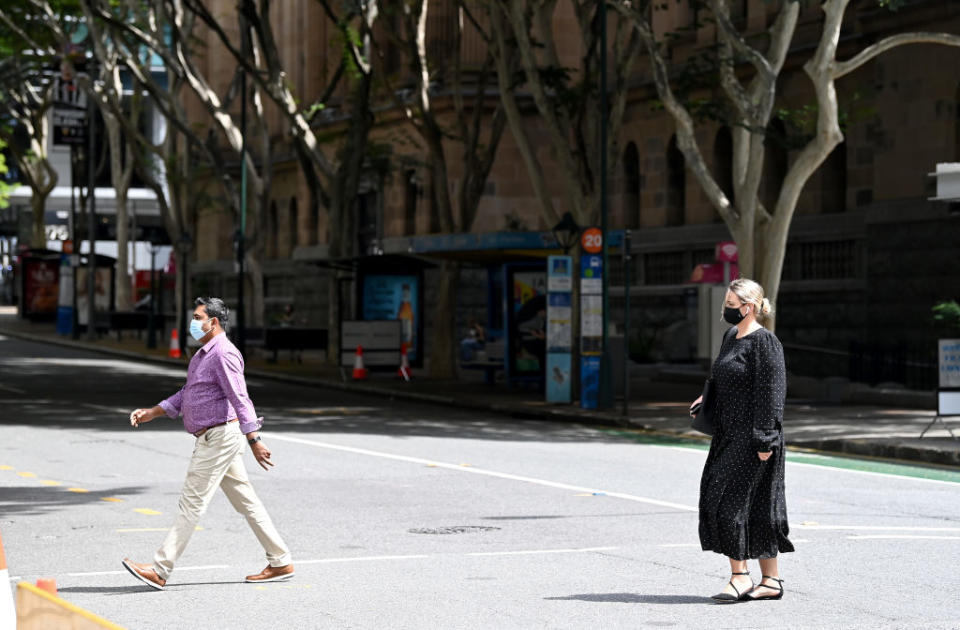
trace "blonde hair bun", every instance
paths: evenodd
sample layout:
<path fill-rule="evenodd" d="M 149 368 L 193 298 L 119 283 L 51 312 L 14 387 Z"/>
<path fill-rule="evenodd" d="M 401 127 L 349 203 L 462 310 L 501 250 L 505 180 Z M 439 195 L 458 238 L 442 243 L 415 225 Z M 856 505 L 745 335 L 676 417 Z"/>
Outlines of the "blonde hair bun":
<path fill-rule="evenodd" d="M 762 300 L 760 310 L 761 314 L 765 316 L 770 314 L 772 309 L 768 298 L 764 297 Z"/>

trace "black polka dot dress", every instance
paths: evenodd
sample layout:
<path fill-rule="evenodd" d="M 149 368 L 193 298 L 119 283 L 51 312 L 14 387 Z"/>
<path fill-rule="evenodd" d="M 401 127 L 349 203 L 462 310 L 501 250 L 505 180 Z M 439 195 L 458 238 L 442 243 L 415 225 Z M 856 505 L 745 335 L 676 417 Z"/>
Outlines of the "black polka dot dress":
<path fill-rule="evenodd" d="M 737 560 L 775 557 L 780 552 L 791 552 L 795 549 L 789 540 L 784 483 L 784 441 L 782 429 L 783 410 L 786 390 L 786 377 L 782 346 L 776 336 L 766 329 L 759 329 L 738 340 L 736 326 L 725 334 L 721 348 L 712 370 L 716 398 L 715 417 L 717 426 L 702 475 L 699 504 L 699 532 L 702 549 L 716 552 Z M 768 461 L 760 461 L 757 452 L 773 451 Z"/>

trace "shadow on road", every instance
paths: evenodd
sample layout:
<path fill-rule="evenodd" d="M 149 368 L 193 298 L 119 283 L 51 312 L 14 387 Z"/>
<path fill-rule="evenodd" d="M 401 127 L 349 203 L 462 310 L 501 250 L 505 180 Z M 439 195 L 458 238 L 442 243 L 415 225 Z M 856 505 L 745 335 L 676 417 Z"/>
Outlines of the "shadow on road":
<path fill-rule="evenodd" d="M 598 594 L 582 594 L 559 597 L 544 598 L 547 600 L 560 601 L 568 600 L 607 603 L 666 604 L 682 604 L 713 603 L 710 598 L 690 595 L 649 595 L 629 593 L 602 593 Z"/>
<path fill-rule="evenodd" d="M 64 488 L 53 487 L 19 486 L 3 487 L 0 497 L 0 513 L 5 516 L 20 515 L 34 515 L 84 504 L 97 503 L 107 497 L 138 495 L 144 492 L 146 488 L 142 486 L 130 486 L 113 488 L 97 491 L 78 493 L 69 491 Z"/>
<path fill-rule="evenodd" d="M 102 586 L 80 587 L 64 587 L 58 588 L 58 594 L 66 593 L 71 594 L 127 594 L 153 592 L 157 590 L 145 585 L 131 585 L 129 586 Z"/>

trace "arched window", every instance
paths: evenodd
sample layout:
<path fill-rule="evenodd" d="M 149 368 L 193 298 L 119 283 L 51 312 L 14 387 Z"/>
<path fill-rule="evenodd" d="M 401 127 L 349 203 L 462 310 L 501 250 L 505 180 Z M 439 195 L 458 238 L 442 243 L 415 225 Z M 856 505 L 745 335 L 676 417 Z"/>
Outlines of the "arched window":
<path fill-rule="evenodd" d="M 955 160 L 960 162 L 960 87 L 958 87 L 955 99 Z"/>
<path fill-rule="evenodd" d="M 733 181 L 733 143 L 731 131 L 728 126 L 723 126 L 717 132 L 714 145 L 714 165 L 716 181 L 732 205 L 736 204 Z M 722 221 L 720 214 L 714 208 L 713 221 L 718 222 Z"/>
<path fill-rule="evenodd" d="M 788 169 L 788 154 L 786 140 L 786 128 L 784 122 L 776 117 L 768 126 L 764 144 L 764 168 L 761 192 L 761 199 L 767 211 L 773 213 L 778 198 Z"/>
<path fill-rule="evenodd" d="M 821 212 L 826 213 L 838 213 L 846 210 L 847 177 L 847 146 L 845 140 L 834 149 L 821 166 L 821 189 L 822 193 Z"/>
<path fill-rule="evenodd" d="M 266 251 L 265 253 L 267 258 L 277 258 L 279 249 L 279 236 L 278 209 L 275 201 L 271 201 L 268 218 Z"/>
<path fill-rule="evenodd" d="M 641 197 L 641 182 L 639 153 L 635 143 L 629 142 L 625 150 L 623 157 L 624 178 L 623 211 L 623 227 L 627 229 L 634 229 L 640 226 Z"/>
<path fill-rule="evenodd" d="M 676 136 L 673 135 L 668 145 L 666 159 L 667 164 L 666 191 L 666 225 L 671 226 L 683 225 L 685 213 L 685 189 L 686 185 L 684 156 L 677 146 Z"/>
<path fill-rule="evenodd" d="M 412 235 L 416 234 L 416 219 L 418 200 L 420 194 L 418 180 L 415 170 L 409 169 L 404 172 L 404 235 Z"/>
<path fill-rule="evenodd" d="M 298 203 L 296 197 L 291 197 L 289 203 L 289 216 L 288 220 L 289 234 L 289 244 L 288 255 L 292 255 L 293 251 L 299 244 L 298 239 L 299 229 L 299 220 Z"/>

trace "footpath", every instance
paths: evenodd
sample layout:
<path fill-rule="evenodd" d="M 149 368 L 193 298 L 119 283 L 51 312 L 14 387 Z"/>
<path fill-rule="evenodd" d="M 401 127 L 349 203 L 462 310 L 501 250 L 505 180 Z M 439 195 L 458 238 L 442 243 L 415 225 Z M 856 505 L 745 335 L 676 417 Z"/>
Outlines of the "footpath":
<path fill-rule="evenodd" d="M 622 399 L 611 410 L 589 411 L 574 405 L 546 404 L 537 388 L 511 388 L 502 383 L 490 385 L 478 380 L 433 380 L 417 369 L 408 383 L 392 374 L 372 373 L 369 381 L 344 380 L 340 369 L 325 364 L 318 356 L 304 353 L 302 361 L 294 361 L 289 352 L 281 352 L 277 363 L 271 363 L 266 352 L 250 350 L 246 362 L 246 373 L 250 376 L 354 393 L 495 413 L 517 418 L 562 421 L 613 427 L 684 439 L 706 438 L 690 429 L 686 409 L 702 388 L 703 375 L 693 371 L 657 369 L 637 365 L 630 373 L 630 401 L 624 415 Z M 788 446 L 865 457 L 899 460 L 960 469 L 960 439 L 955 439 L 939 421 L 920 439 L 920 435 L 937 414 L 929 405 L 902 405 L 897 402 L 928 401 L 929 397 L 884 395 L 884 390 L 861 389 L 860 400 L 891 401 L 895 404 L 840 404 L 796 397 L 796 391 L 810 390 L 790 382 L 785 417 L 785 427 Z M 126 331 L 119 340 L 115 334 L 105 335 L 95 341 L 77 340 L 57 335 L 54 323 L 33 323 L 19 318 L 12 307 L 0 307 L 0 335 L 9 337 L 186 368 L 187 360 L 167 358 L 167 340 L 158 340 L 158 349 L 147 349 L 145 339 Z M 960 438 L 960 418 L 944 418 L 956 437 Z"/>

